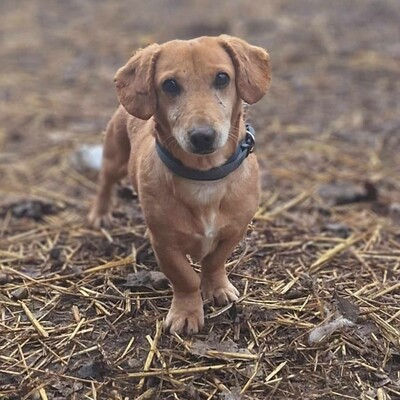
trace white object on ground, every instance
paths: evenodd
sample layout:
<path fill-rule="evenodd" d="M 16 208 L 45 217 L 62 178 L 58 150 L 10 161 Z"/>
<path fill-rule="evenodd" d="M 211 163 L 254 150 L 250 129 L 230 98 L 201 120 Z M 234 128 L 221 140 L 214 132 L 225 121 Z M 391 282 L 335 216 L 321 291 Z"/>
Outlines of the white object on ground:
<path fill-rule="evenodd" d="M 83 145 L 71 155 L 71 162 L 74 167 L 78 170 L 85 170 L 89 169 L 92 170 L 99 171 L 101 167 L 103 151 L 103 145 Z"/>
<path fill-rule="evenodd" d="M 355 323 L 341 316 L 336 319 L 332 321 L 327 322 L 322 325 L 315 328 L 310 332 L 309 337 L 309 343 L 317 343 L 324 339 L 328 337 L 338 330 L 346 326 L 355 326 Z"/>

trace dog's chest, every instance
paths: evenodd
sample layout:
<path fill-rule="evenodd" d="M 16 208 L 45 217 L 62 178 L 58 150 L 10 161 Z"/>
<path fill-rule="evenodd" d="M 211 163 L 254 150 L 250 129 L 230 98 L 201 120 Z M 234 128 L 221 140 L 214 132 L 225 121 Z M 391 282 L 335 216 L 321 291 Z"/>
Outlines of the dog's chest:
<path fill-rule="evenodd" d="M 184 193 L 186 202 L 191 204 L 195 216 L 192 222 L 194 230 L 195 245 L 191 256 L 198 261 L 200 261 L 214 250 L 217 243 L 222 223 L 220 206 L 226 192 L 226 186 L 219 182 L 197 182 L 188 184 L 185 187 Z"/>
<path fill-rule="evenodd" d="M 219 182 L 197 182 L 195 183 L 188 183 L 185 188 L 185 192 L 184 196 L 191 204 L 195 204 L 200 208 L 207 208 L 211 204 L 219 204 L 224 196 L 226 189 L 225 185 Z M 214 217 L 209 218 L 208 215 L 205 219 L 209 220 Z"/>
<path fill-rule="evenodd" d="M 214 209 L 210 209 L 205 212 L 200 216 L 198 228 L 195 234 L 197 244 L 195 253 L 194 258 L 200 261 L 209 254 L 215 249 L 217 237 L 219 232 L 218 219 L 217 213 Z"/>

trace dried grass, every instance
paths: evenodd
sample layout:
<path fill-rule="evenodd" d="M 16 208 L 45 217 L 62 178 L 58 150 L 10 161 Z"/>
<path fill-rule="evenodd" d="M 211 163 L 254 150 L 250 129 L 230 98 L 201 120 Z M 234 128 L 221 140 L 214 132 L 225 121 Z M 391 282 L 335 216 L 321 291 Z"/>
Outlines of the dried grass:
<path fill-rule="evenodd" d="M 51 97 L 47 103 L 30 94 L 22 98 L 23 108 L 7 103 L 3 121 L 7 135 L 0 130 L 0 393 L 1 399 L 190 399 L 315 399 L 400 399 L 400 218 L 394 206 L 400 202 L 398 129 L 385 128 L 377 113 L 371 116 L 382 129 L 382 134 L 362 136 L 371 127 L 364 119 L 366 110 L 355 110 L 336 117 L 324 114 L 325 129 L 318 129 L 301 109 L 295 112 L 290 99 L 300 97 L 286 80 L 286 72 L 298 65 L 287 35 L 279 36 L 280 26 L 286 32 L 287 20 L 306 43 L 301 50 L 307 52 L 309 30 L 298 25 L 289 10 L 276 20 L 278 50 L 271 47 L 277 68 L 272 93 L 274 104 L 284 103 L 287 111 L 266 102 L 253 112 L 259 143 L 257 150 L 263 173 L 263 201 L 247 236 L 227 263 L 229 276 L 242 293 L 238 303 L 219 309 L 205 304 L 206 328 L 192 339 L 163 333 L 162 322 L 171 300 L 171 291 L 127 287 L 127 274 L 157 268 L 145 234 L 145 228 L 136 200 L 116 199 L 117 222 L 111 230 L 94 231 L 87 228 L 85 218 L 95 186 L 92 174 L 73 171 L 68 158 L 83 140 L 99 142 L 99 132 L 112 110 L 114 101 L 111 79 L 115 64 L 96 72 L 95 83 L 100 82 L 99 93 L 87 94 L 88 79 L 76 73 L 71 91 L 61 98 Z M 341 205 L 329 205 L 317 189 L 331 181 L 344 181 L 358 186 L 368 179 L 379 189 L 379 200 Z M 382 64 L 374 54 L 364 52 L 333 64 L 342 73 L 359 70 L 367 59 L 368 74 L 377 72 L 380 87 L 385 87 L 385 75 L 380 82 L 380 68 L 397 76 L 394 58 Z M 338 297 L 358 306 L 359 314 L 353 326 L 342 326 L 310 344 L 309 333 L 341 317 L 343 310 L 337 302 Z M 13 216 L 14 205 L 34 201 L 50 203 L 55 212 L 37 220 Z M 10 33 L 15 25 L 28 24 L 27 15 L 40 8 L 34 0 L 27 9 L 9 13 L 6 27 Z M 313 33 L 332 51 L 343 43 L 331 42 L 323 28 L 316 23 Z M 59 89 L 67 85 L 38 71 L 38 81 Z M 311 83 L 315 97 L 322 96 L 323 85 L 317 75 Z M 326 227 L 333 221 L 349 228 L 348 236 Z M 329 76 L 332 60 L 327 54 L 318 67 Z M 252 22 L 263 9 L 267 20 L 269 11 L 257 1 Z M 15 71 L 25 83 L 31 65 Z M 128 43 L 122 42 L 114 49 L 122 59 Z M 106 8 L 99 8 L 95 18 L 108 20 Z M 45 46 L 56 51 L 58 38 L 51 37 Z M 22 144 L 12 141 L 13 134 L 22 130 Z M 387 100 L 385 118 L 396 116 Z M 84 37 L 76 42 L 86 52 L 88 47 Z M 85 10 L 97 10 L 97 4 L 86 2 Z M 359 81 L 360 97 L 370 95 Z M 82 98 L 87 107 L 75 107 L 76 98 Z M 104 93 L 109 93 L 105 104 L 96 104 Z M 57 119 L 64 114 L 75 126 Z M 67 30 L 62 34 L 75 39 L 76 35 Z M 55 61 L 49 64 L 48 72 L 56 69 Z M 350 138 L 338 135 L 348 129 Z M 98 118 L 100 127 L 89 123 Z M 120 20 L 116 12 L 112 23 Z M 32 46 L 38 37 L 31 36 Z M 31 90 L 41 91 L 39 84 Z"/>

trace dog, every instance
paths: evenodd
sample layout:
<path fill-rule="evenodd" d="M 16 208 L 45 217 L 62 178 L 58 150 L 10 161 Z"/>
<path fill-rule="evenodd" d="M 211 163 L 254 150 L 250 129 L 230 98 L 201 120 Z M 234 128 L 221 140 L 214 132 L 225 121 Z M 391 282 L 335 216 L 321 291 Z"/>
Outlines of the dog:
<path fill-rule="evenodd" d="M 173 40 L 160 45 L 152 44 L 136 52 L 116 74 L 115 81 L 120 105 L 107 127 L 97 195 L 89 215 L 91 226 L 99 227 L 110 223 L 110 205 L 112 186 L 128 174 L 137 193 L 148 229 L 150 239 L 158 264 L 171 283 L 173 290 L 173 299 L 164 324 L 171 333 L 196 334 L 204 324 L 203 299 L 211 299 L 219 306 L 238 300 L 239 293 L 229 280 L 225 271 L 225 262 L 245 234 L 249 223 L 258 207 L 260 191 L 256 156 L 251 151 L 253 136 L 251 128 L 246 128 L 244 117 L 244 104 L 256 104 L 265 94 L 271 84 L 269 54 L 263 49 L 249 44 L 241 39 L 226 35 L 215 37 L 202 37 L 190 40 Z M 192 269 L 188 256 L 202 264 L 200 276 Z"/>

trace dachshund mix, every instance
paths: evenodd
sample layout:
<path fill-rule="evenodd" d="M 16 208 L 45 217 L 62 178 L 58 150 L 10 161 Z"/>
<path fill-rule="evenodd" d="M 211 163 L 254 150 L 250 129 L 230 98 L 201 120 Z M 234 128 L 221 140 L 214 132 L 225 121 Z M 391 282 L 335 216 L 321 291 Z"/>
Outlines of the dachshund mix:
<path fill-rule="evenodd" d="M 128 174 L 139 197 L 153 248 L 160 267 L 173 285 L 173 300 L 164 325 L 172 332 L 191 334 L 198 332 L 204 323 L 203 298 L 213 300 L 218 306 L 237 300 L 239 293 L 227 277 L 224 264 L 237 244 L 242 239 L 259 203 L 258 163 L 253 153 L 237 162 L 242 144 L 246 142 L 248 134 L 243 116 L 243 103 L 253 104 L 264 96 L 270 84 L 269 55 L 264 49 L 250 45 L 243 40 L 226 35 L 216 37 L 202 37 L 187 41 L 174 40 L 161 45 L 153 44 L 138 51 L 117 73 L 115 79 L 118 95 L 121 105 L 108 124 L 97 196 L 89 216 L 90 223 L 95 227 L 109 224 L 111 192 L 113 185 Z M 187 255 L 201 263 L 200 277 L 192 268 Z"/>

